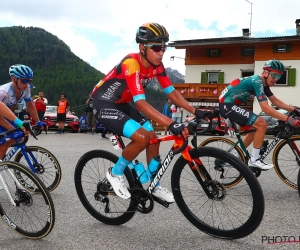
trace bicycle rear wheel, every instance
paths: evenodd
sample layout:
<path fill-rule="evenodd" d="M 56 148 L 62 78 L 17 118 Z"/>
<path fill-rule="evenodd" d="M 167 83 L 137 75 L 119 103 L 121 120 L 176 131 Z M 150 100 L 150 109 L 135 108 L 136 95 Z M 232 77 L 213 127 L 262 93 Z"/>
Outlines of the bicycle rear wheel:
<path fill-rule="evenodd" d="M 207 146 L 224 150 L 231 153 L 233 155 L 240 159 L 244 162 L 247 163 L 246 157 L 243 152 L 241 148 L 238 146 L 232 141 L 228 139 L 221 137 L 211 137 L 213 138 L 209 138 L 201 143 L 199 147 Z M 232 167 L 226 166 L 222 169 L 227 171 L 222 174 L 226 176 L 227 183 L 223 182 L 224 187 L 228 188 L 238 184 L 242 179 L 243 178 L 241 174 L 234 168 Z M 219 159 L 217 160 L 218 164 L 221 168 L 228 163 L 223 162 Z"/>
<path fill-rule="evenodd" d="M 259 183 L 253 173 L 243 162 L 224 150 L 208 147 L 202 147 L 190 151 L 192 158 L 201 160 L 202 164 L 197 164 L 188 165 L 189 162 L 181 156 L 176 162 L 173 169 L 171 178 L 172 189 L 176 203 L 183 214 L 195 227 L 208 234 L 219 238 L 236 239 L 244 237 L 252 233 L 261 223 L 264 213 L 264 198 L 262 190 Z M 220 174 L 219 169 L 215 167 L 216 158 L 221 160 L 227 163 L 243 176 L 243 180 L 233 187 L 225 188 L 223 182 L 227 183 L 225 175 L 223 179 L 217 178 Z M 203 180 L 204 189 L 200 182 L 199 178 Z M 201 174 L 197 171 L 197 165 Z"/>
<path fill-rule="evenodd" d="M 96 219 L 106 224 L 113 225 L 118 225 L 123 224 L 130 220 L 135 215 L 135 209 L 131 202 L 131 199 L 125 200 L 116 195 L 106 178 L 106 174 L 109 168 L 114 166 L 118 160 L 117 156 L 109 152 L 101 150 L 95 150 L 88 152 L 81 157 L 76 166 L 74 175 L 76 191 L 81 202 L 88 212 Z M 132 177 L 130 176 L 131 172 L 127 167 L 124 173 L 128 183 L 127 187 L 133 187 Z"/>
<path fill-rule="evenodd" d="M 274 150 L 273 156 L 272 161 L 273 159 L 274 168 L 276 173 L 284 183 L 294 189 L 298 189 L 297 179 L 298 177 L 298 173 L 300 165 L 300 163 L 296 157 L 295 156 L 294 152 L 299 152 L 300 148 L 300 136 L 292 136 L 290 139 L 293 145 L 297 146 L 293 150 L 288 143 L 287 140 L 283 140 L 279 142 L 279 143 Z"/>
<path fill-rule="evenodd" d="M 41 179 L 47 188 L 49 192 L 53 191 L 59 184 L 61 180 L 62 171 L 59 163 L 55 156 L 51 152 L 44 148 L 37 146 L 27 146 L 26 148 L 27 154 L 40 179 Z M 14 161 L 22 164 L 30 168 L 28 163 L 23 155 L 22 151 L 18 151 L 15 157 Z M 31 184 L 27 182 L 27 184 Z M 33 163 L 36 162 L 38 163 Z"/>
<path fill-rule="evenodd" d="M 28 238 L 35 239 L 39 239 L 48 235 L 51 231 L 54 225 L 55 219 L 55 211 L 53 202 L 50 195 L 42 181 L 27 168 L 16 162 L 0 162 L 0 215 L 10 227 L 20 234 Z M 24 187 L 27 183 L 18 183 L 21 181 L 14 174 L 19 173 L 32 184 L 25 189 Z M 13 206 L 9 194 L 16 205 L 17 206 Z M 35 192 L 38 188 L 39 193 Z"/>

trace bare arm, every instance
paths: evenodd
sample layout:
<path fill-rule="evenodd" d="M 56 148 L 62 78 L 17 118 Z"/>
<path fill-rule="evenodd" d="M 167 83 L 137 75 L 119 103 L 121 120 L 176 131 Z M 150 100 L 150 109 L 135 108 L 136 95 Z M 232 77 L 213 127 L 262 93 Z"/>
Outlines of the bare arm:
<path fill-rule="evenodd" d="M 31 102 L 26 102 L 26 106 L 28 111 L 34 120 L 34 121 L 38 122 L 36 121 L 39 121 L 39 118 L 37 112 L 37 111 L 33 103 L 30 101 Z"/>
<path fill-rule="evenodd" d="M 278 107 L 279 108 L 292 112 L 294 111 L 294 108 L 285 103 L 273 95 L 274 96 L 269 97 L 269 99 L 272 103 L 274 105 Z"/>
<path fill-rule="evenodd" d="M 172 119 L 164 115 L 160 112 L 158 111 L 148 103 L 144 100 L 140 100 L 135 103 L 136 108 L 141 112 L 146 115 L 149 119 L 149 120 L 153 120 L 162 125 L 168 126 L 175 121 L 172 120 Z"/>
<path fill-rule="evenodd" d="M 186 110 L 190 113 L 195 114 L 195 108 L 194 108 L 188 104 L 188 103 L 177 90 L 173 90 L 168 96 L 172 101 L 174 103 L 178 106 Z"/>
<path fill-rule="evenodd" d="M 274 109 L 275 108 L 270 107 L 267 101 L 264 101 L 259 103 L 263 112 L 264 112 L 271 116 L 280 120 L 285 121 L 287 120 L 288 116 L 284 115 L 285 114 L 282 114 Z M 290 106 L 289 108 L 291 108 Z"/>

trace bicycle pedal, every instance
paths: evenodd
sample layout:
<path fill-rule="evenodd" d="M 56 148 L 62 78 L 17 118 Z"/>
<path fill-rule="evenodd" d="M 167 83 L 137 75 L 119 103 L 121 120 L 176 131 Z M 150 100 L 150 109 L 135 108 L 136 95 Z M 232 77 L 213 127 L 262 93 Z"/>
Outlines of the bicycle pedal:
<path fill-rule="evenodd" d="M 168 208 L 170 204 L 171 204 L 173 203 L 168 203 L 168 202 L 153 195 L 152 196 L 153 200 L 165 207 Z"/>

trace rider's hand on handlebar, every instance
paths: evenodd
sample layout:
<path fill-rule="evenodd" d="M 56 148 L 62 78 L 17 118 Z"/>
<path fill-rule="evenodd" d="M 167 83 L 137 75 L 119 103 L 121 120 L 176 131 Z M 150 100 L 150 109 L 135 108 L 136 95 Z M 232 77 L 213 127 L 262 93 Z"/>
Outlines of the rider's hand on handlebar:
<path fill-rule="evenodd" d="M 177 135 L 182 135 L 186 140 L 189 134 L 188 129 L 184 123 L 178 123 L 174 121 L 174 122 L 169 125 L 169 129 L 172 134 Z"/>
<path fill-rule="evenodd" d="M 293 114 L 294 114 L 298 117 L 300 117 L 300 108 L 296 107 L 297 108 L 294 108 Z"/>
<path fill-rule="evenodd" d="M 295 128 L 296 128 L 300 127 L 300 120 L 294 118 L 290 116 L 289 116 L 286 121 L 288 124 Z"/>
<path fill-rule="evenodd" d="M 46 123 L 39 121 L 35 124 L 40 128 L 42 128 L 47 126 Z"/>

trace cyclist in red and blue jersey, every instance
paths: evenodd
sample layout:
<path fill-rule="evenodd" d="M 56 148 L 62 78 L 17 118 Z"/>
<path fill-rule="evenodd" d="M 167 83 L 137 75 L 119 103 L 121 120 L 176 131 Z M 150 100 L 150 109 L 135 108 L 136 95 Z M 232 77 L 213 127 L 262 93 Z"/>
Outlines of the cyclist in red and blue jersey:
<path fill-rule="evenodd" d="M 153 120 L 162 125 L 168 126 L 171 132 L 175 135 L 182 135 L 187 139 L 188 131 L 183 124 L 175 122 L 154 108 L 146 101 L 144 89 L 155 76 L 158 80 L 163 90 L 171 101 L 191 113 L 195 114 L 195 109 L 189 105 L 179 92 L 175 90 L 166 73 L 162 60 L 165 51 L 167 47 L 166 43 L 169 41 L 169 35 L 164 26 L 156 23 L 146 23 L 139 27 L 136 36 L 136 41 L 139 45 L 139 53 L 133 53 L 128 55 L 99 82 L 95 87 L 93 91 L 93 111 L 95 116 L 98 121 L 113 132 L 131 139 L 131 141 L 125 148 L 115 166 L 108 171 L 107 177 L 117 195 L 125 199 L 132 197 L 126 186 L 123 174 L 127 165 L 135 159 L 139 153 L 146 149 L 146 158 L 149 169 L 157 170 L 159 150 L 159 144 L 149 145 L 149 140 L 157 137 L 151 124 L 146 118 Z M 173 194 L 158 183 L 153 193 L 153 195 L 170 203 L 174 201 Z M 133 99 L 135 107 L 131 102 Z"/>
<path fill-rule="evenodd" d="M 253 142 L 253 147 L 252 156 L 248 163 L 249 167 L 256 167 L 265 170 L 271 169 L 274 164 L 268 164 L 259 159 L 259 152 L 262 145 L 267 128 L 267 123 L 262 118 L 250 111 L 241 107 L 241 103 L 256 97 L 262 110 L 263 111 L 271 116 L 280 120 L 288 122 L 292 127 L 300 127 L 300 121 L 298 120 L 280 113 L 270 106 L 269 105 L 267 100 L 269 99 L 273 105 L 285 110 L 299 114 L 299 109 L 292 107 L 280 100 L 272 93 L 270 89 L 281 77 L 285 70 L 284 64 L 277 60 L 269 60 L 264 65 L 262 75 L 254 75 L 249 77 L 239 78 L 232 81 L 230 85 L 223 90 L 219 98 L 219 102 L 220 112 L 223 117 L 231 119 L 246 129 L 253 127 L 256 129 L 256 132 L 247 134 L 243 140 L 246 147 L 247 147 Z"/>

